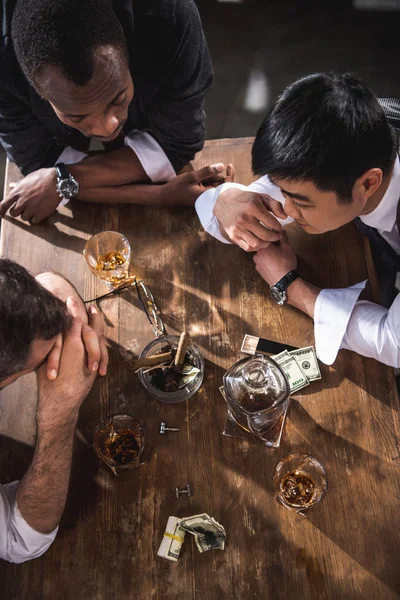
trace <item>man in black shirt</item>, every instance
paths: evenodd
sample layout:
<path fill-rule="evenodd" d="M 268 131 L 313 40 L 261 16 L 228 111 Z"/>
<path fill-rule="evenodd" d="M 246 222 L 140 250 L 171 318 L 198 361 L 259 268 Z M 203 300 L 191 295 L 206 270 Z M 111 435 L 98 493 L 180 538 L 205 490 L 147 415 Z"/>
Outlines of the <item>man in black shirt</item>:
<path fill-rule="evenodd" d="M 27 177 L 11 190 L 0 205 L 0 217 L 9 209 L 11 215 L 38 222 L 55 211 L 62 198 L 94 202 L 119 202 L 157 205 L 192 204 L 203 188 L 202 180 L 223 180 L 221 164 L 176 178 L 176 174 L 202 147 L 204 139 L 203 98 L 212 85 L 212 67 L 198 12 L 193 0 L 16 0 L 2 0 L 2 38 L 0 42 L 0 140 L 9 157 Z M 108 151 L 85 159 L 90 137 L 100 139 Z M 168 182 L 164 186 L 150 184 Z"/>

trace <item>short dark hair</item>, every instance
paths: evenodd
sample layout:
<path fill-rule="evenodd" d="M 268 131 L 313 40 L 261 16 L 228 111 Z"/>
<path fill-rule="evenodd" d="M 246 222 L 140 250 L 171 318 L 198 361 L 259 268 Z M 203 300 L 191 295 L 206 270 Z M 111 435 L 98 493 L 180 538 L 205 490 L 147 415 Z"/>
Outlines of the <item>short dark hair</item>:
<path fill-rule="evenodd" d="M 394 163 L 396 151 L 396 138 L 376 98 L 361 79 L 351 74 L 333 74 L 317 73 L 298 80 L 289 86 L 276 101 L 258 130 L 252 151 L 252 168 L 256 175 L 268 175 L 275 178 L 293 181 L 311 181 L 322 191 L 331 191 L 337 194 L 340 203 L 352 202 L 352 189 L 357 179 L 370 168 L 380 168 L 385 176 L 389 174 Z"/>
<path fill-rule="evenodd" d="M 2 258 L 0 262 L 0 380 L 10 376 L 24 369 L 29 356 L 30 350 L 33 342 L 38 339 L 48 340 L 67 330 L 71 323 L 71 318 L 66 307 L 65 303 L 46 290 L 25 268 L 10 260 Z"/>
<path fill-rule="evenodd" d="M 112 8 L 111 0 L 18 0 L 12 17 L 12 38 L 16 56 L 25 75 L 33 87 L 38 90 L 37 79 L 42 69 L 49 65 L 57 67 L 70 80 L 79 85 L 84 85 L 93 77 L 95 51 L 101 46 L 111 46 L 119 48 L 126 54 L 126 42 L 122 28 Z"/>

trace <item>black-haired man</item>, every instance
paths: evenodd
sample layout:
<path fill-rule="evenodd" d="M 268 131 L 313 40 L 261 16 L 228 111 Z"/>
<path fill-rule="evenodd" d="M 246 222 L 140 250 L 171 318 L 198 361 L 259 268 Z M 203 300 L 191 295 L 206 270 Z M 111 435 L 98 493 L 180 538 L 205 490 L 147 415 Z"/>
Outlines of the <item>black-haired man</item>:
<path fill-rule="evenodd" d="M 71 465 L 72 448 L 79 407 L 91 389 L 97 373 L 106 374 L 108 357 L 103 334 L 103 321 L 98 311 L 93 306 L 88 316 L 79 296 L 71 284 L 59 275 L 51 273 L 40 274 L 36 279 L 22 267 L 7 259 L 0 259 L 0 390 L 25 374 L 36 370 L 38 384 L 37 441 L 32 463 L 21 481 L 0 486 L 0 558 L 19 563 L 39 556 L 45 552 L 55 538 L 67 495 Z"/>
<path fill-rule="evenodd" d="M 38 222 L 56 210 L 62 198 L 94 202 L 152 204 L 150 205 L 192 204 L 202 190 L 201 178 L 219 177 L 220 167 L 176 178 L 175 174 L 201 149 L 205 137 L 203 99 L 212 84 L 212 67 L 198 12 L 193 0 L 43 0 L 2 0 L 2 37 L 0 41 L 0 140 L 10 157 L 27 177 L 10 190 L 6 198 L 0 205 L 0 217 L 9 209 L 11 215 Z M 90 137 L 100 139 L 109 151 L 85 159 Z M 169 182 L 165 185 L 148 185 L 159 182 Z"/>
<path fill-rule="evenodd" d="M 332 364 L 340 348 L 350 349 L 395 367 L 400 367 L 400 296 L 395 288 L 396 275 L 400 267 L 399 203 L 400 193 L 400 169 L 395 132 L 391 128 L 378 101 L 362 81 L 352 75 L 316 74 L 297 81 L 288 87 L 274 104 L 259 130 L 252 151 L 253 172 L 262 177 L 248 187 L 229 184 L 206 192 L 197 200 L 196 209 L 206 230 L 223 241 L 236 243 L 247 251 L 258 251 L 254 258 L 257 270 L 271 287 L 271 296 L 280 304 L 291 303 L 314 319 L 317 354 L 325 364 Z M 342 290 L 319 289 L 299 276 L 296 256 L 281 227 L 293 220 L 308 233 L 321 233 L 336 229 L 355 219 L 362 231 L 370 237 L 374 246 L 385 307 L 358 300 L 364 283 Z"/>

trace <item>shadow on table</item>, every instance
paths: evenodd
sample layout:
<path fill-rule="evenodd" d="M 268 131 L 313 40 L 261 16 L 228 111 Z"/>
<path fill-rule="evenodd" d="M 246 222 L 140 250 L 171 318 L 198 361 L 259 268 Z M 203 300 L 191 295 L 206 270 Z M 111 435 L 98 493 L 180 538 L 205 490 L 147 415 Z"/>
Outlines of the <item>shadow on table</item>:
<path fill-rule="evenodd" d="M 303 407 L 299 402 L 293 401 L 290 411 L 290 421 L 304 438 L 306 448 L 325 465 L 336 463 L 336 468 L 328 470 L 328 490 L 327 495 L 320 505 L 307 513 L 307 519 L 335 544 L 345 552 L 363 568 L 397 593 L 400 589 L 400 573 L 394 560 L 385 560 L 385 555 L 397 554 L 399 544 L 399 528 L 393 524 L 399 521 L 399 463 L 388 458 L 377 456 L 320 426 Z M 391 494 L 385 495 L 384 489 Z M 371 515 L 371 506 L 375 509 Z M 371 519 L 373 513 L 376 519 Z"/>

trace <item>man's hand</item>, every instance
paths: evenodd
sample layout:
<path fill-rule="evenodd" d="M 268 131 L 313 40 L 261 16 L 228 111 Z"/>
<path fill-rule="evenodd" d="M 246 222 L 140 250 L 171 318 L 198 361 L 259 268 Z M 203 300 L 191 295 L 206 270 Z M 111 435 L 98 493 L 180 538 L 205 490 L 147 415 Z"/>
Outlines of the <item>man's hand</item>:
<path fill-rule="evenodd" d="M 62 349 L 58 377 L 53 381 L 49 381 L 47 374 L 47 365 L 45 364 L 37 371 L 39 393 L 38 412 L 38 427 L 48 428 L 55 426 L 65 426 L 69 423 L 74 426 L 77 419 L 79 407 L 90 391 L 98 371 L 88 369 L 83 334 L 84 324 L 78 316 L 78 305 L 75 300 L 70 297 L 67 301 L 67 306 L 73 317 L 71 328 L 65 333 Z"/>
<path fill-rule="evenodd" d="M 287 239 L 287 235 L 285 232 L 278 246 L 272 244 L 267 248 L 259 250 L 255 255 L 253 259 L 255 263 L 257 271 L 266 282 L 271 286 L 276 283 L 289 272 L 297 268 L 297 258 L 294 250 Z"/>
<path fill-rule="evenodd" d="M 98 372 L 102 376 L 106 375 L 108 364 L 108 351 L 106 341 L 104 334 L 104 322 L 102 316 L 94 306 L 89 306 L 89 324 L 83 323 L 82 330 L 82 338 L 87 355 L 87 366 L 90 371 Z M 63 344 L 63 335 L 59 334 L 51 351 L 47 359 L 47 375 L 49 380 L 55 380 L 58 375 Z"/>
<path fill-rule="evenodd" d="M 42 168 L 26 176 L 19 182 L 15 184 L 10 183 L 11 190 L 0 204 L 0 218 L 4 216 L 10 208 L 10 215 L 14 217 L 21 216 L 22 220 L 26 221 L 30 221 L 35 224 L 40 222 L 55 211 L 61 200 L 56 188 L 56 172 L 54 168 Z"/>
<path fill-rule="evenodd" d="M 161 193 L 162 198 L 159 206 L 193 206 L 196 200 L 203 192 L 212 187 L 217 187 L 223 183 L 233 181 L 234 177 L 234 170 L 232 164 L 228 164 L 226 170 L 226 174 L 224 174 L 224 165 L 220 163 L 209 166 L 177 176 L 162 186 Z"/>
<path fill-rule="evenodd" d="M 280 240 L 282 235 L 282 226 L 275 217 L 285 220 L 287 216 L 281 204 L 267 195 L 248 191 L 243 191 L 236 188 L 230 188 L 219 195 L 213 212 L 219 223 L 221 233 L 244 250 L 249 252 L 268 247 L 270 243 Z"/>

